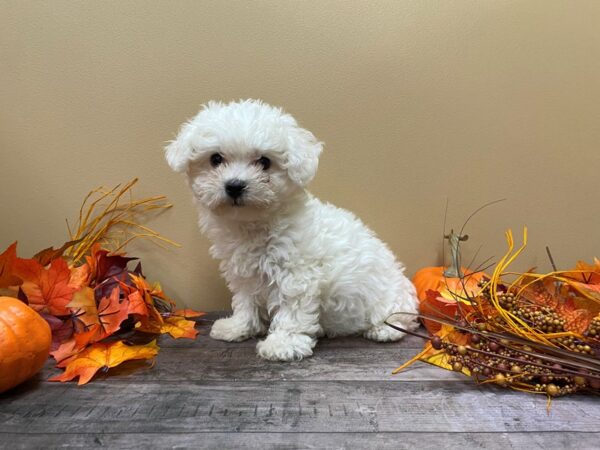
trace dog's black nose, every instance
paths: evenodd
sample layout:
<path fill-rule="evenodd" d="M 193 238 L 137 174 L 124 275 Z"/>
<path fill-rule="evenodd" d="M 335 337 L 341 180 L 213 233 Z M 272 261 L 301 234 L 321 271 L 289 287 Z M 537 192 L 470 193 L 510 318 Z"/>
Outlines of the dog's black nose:
<path fill-rule="evenodd" d="M 236 199 L 240 197 L 247 186 L 246 182 L 236 179 L 229 181 L 225 184 L 225 191 L 231 198 Z"/>

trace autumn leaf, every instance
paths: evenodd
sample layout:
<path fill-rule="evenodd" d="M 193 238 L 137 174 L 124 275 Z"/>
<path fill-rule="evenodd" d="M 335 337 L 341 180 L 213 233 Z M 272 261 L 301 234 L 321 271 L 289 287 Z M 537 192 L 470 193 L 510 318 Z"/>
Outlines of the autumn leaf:
<path fill-rule="evenodd" d="M 60 365 L 60 363 L 68 360 L 83 349 L 83 347 L 80 347 L 74 337 L 71 338 L 63 342 L 55 349 L 50 352 L 50 354 Z"/>
<path fill-rule="evenodd" d="M 92 343 L 98 342 L 109 336 L 108 334 L 104 333 L 99 324 L 93 324 L 88 330 L 74 334 L 73 337 L 75 343 L 74 347 L 77 353 L 83 349 L 87 346 Z"/>
<path fill-rule="evenodd" d="M 155 302 L 148 290 L 139 290 L 147 307 L 148 316 L 138 316 L 139 321 L 136 327 L 137 330 L 148 333 L 161 333 L 161 326 L 165 323 L 163 318 L 155 306 Z"/>
<path fill-rule="evenodd" d="M 442 319 L 453 320 L 458 308 L 456 300 L 452 298 L 449 299 L 443 296 L 438 291 L 428 290 L 426 294 L 426 298 L 420 302 L 419 307 L 420 313 L 429 316 Z M 428 319 L 424 319 L 423 321 L 426 328 L 430 334 L 434 334 L 441 330 L 441 323 Z"/>
<path fill-rule="evenodd" d="M 74 294 L 71 301 L 66 306 L 71 309 L 73 319 L 79 331 L 89 330 L 91 326 L 99 324 L 99 316 L 93 289 L 88 287 L 85 287 L 75 293 Z"/>
<path fill-rule="evenodd" d="M 133 286 L 133 284 L 130 278 L 131 272 L 127 269 L 128 262 L 139 258 L 130 258 L 119 254 L 109 255 L 109 251 L 101 248 L 99 244 L 95 243 L 92 247 L 91 251 L 91 255 L 85 257 L 86 263 L 73 270 L 73 276 L 72 285 L 79 281 L 81 285 L 89 285 L 94 286 L 96 299 L 99 302 L 101 298 L 109 296 L 115 287 Z M 141 266 L 139 263 L 133 273 L 137 274 L 141 273 Z M 75 272 L 80 270 L 80 274 Z"/>
<path fill-rule="evenodd" d="M 72 335 L 68 340 L 64 341 L 56 348 L 51 351 L 50 354 L 57 362 L 57 367 L 64 367 L 68 361 L 83 350 L 89 345 L 100 341 L 106 336 L 100 328 L 99 324 L 94 324 L 87 330 L 74 333 Z"/>
<path fill-rule="evenodd" d="M 417 361 L 422 361 L 449 370 L 453 370 L 448 362 L 448 358 L 443 349 L 435 349 L 432 345 L 431 339 L 426 343 L 422 351 L 393 371 L 392 373 L 396 374 Z M 445 341 L 458 345 L 465 345 L 468 340 L 467 336 L 454 328 L 453 326 L 446 324 L 440 324 L 440 328 L 434 335 Z M 467 375 L 469 374 L 468 369 L 462 371 Z"/>
<path fill-rule="evenodd" d="M 30 259 L 23 259 L 17 258 L 14 264 L 14 273 L 25 281 L 21 287 L 27 298 L 31 307 L 41 313 L 48 313 L 57 316 L 62 316 L 69 315 L 70 311 L 65 306 L 71 301 L 73 294 L 77 288 L 69 284 L 71 273 L 66 261 L 62 258 L 58 258 L 52 261 L 49 268 L 45 268 L 37 261 Z"/>
<path fill-rule="evenodd" d="M 574 298 L 569 298 L 557 307 L 557 312 L 561 317 L 565 319 L 565 329 L 568 331 L 572 331 L 581 334 L 588 328 L 594 315 L 588 308 L 579 308 Z"/>
<path fill-rule="evenodd" d="M 17 242 L 13 242 L 0 256 L 0 288 L 4 288 L 21 284 L 22 280 L 13 273 L 13 265 L 17 258 L 16 254 L 16 250 Z"/>
<path fill-rule="evenodd" d="M 100 301 L 97 309 L 99 322 L 102 330 L 105 335 L 110 335 L 119 330 L 121 324 L 128 316 L 128 302 L 120 302 L 120 289 L 117 287 L 112 290 L 110 297 L 103 297 Z"/>
<path fill-rule="evenodd" d="M 133 260 L 137 260 L 139 258 L 130 257 L 126 257 L 120 254 L 110 255 L 108 250 L 102 249 L 99 244 L 95 244 L 92 249 L 91 256 L 85 257 L 92 271 L 93 276 L 97 283 L 100 283 L 105 280 L 119 275 L 126 271 L 128 262 Z"/>
<path fill-rule="evenodd" d="M 128 314 L 136 314 L 142 316 L 148 316 L 149 312 L 148 311 L 148 307 L 145 302 L 143 296 L 140 292 L 137 290 L 128 295 L 129 304 L 128 307 Z"/>
<path fill-rule="evenodd" d="M 41 316 L 49 323 L 52 334 L 52 338 L 51 351 L 55 351 L 59 348 L 61 344 L 70 339 L 73 334 L 74 330 L 74 325 L 72 319 L 70 318 L 64 320 L 49 314 L 41 314 Z"/>
<path fill-rule="evenodd" d="M 77 267 L 71 267 L 71 274 L 69 282 L 70 285 L 78 289 L 80 289 L 89 285 L 90 277 L 91 273 L 90 272 L 90 268 L 88 264 L 84 264 Z"/>
<path fill-rule="evenodd" d="M 172 313 L 173 316 L 180 316 L 186 318 L 191 318 L 204 316 L 207 313 L 195 311 L 190 309 L 180 309 L 182 310 L 177 310 Z"/>
<path fill-rule="evenodd" d="M 39 252 L 32 257 L 32 259 L 37 261 L 44 267 L 50 263 L 53 260 L 62 256 L 66 249 L 80 242 L 83 239 L 79 239 L 66 242 L 60 248 L 56 249 L 52 247 L 47 248 Z"/>
<path fill-rule="evenodd" d="M 174 338 L 188 338 L 193 339 L 197 336 L 198 332 L 195 328 L 195 322 L 186 319 L 181 317 L 167 317 L 164 321 L 160 328 L 160 333 L 168 333 Z"/>
<path fill-rule="evenodd" d="M 66 363 L 58 365 L 66 367 L 65 373 L 52 377 L 49 381 L 59 381 L 64 382 L 72 380 L 79 376 L 78 385 L 82 385 L 88 383 L 99 370 L 107 370 L 129 360 L 149 359 L 154 358 L 157 354 L 159 349 L 155 340 L 145 345 L 139 345 L 129 346 L 120 341 L 107 343 L 96 343 L 91 345 L 81 352 L 75 357 L 70 359 Z"/>
<path fill-rule="evenodd" d="M 110 294 L 114 288 L 123 283 L 130 284 L 130 273 L 127 268 L 129 261 L 137 260 L 139 258 L 132 258 L 121 255 L 109 255 L 109 251 L 98 248 L 95 248 L 92 255 L 90 267 L 93 268 L 92 277 L 96 284 L 96 296 L 97 300 Z"/>
<path fill-rule="evenodd" d="M 600 284 L 588 284 L 570 280 L 567 280 L 567 283 L 575 290 L 580 294 L 593 301 L 600 304 Z"/>
<path fill-rule="evenodd" d="M 469 338 L 467 334 L 460 331 L 456 329 L 452 326 L 447 324 L 442 324 L 441 330 L 436 334 L 445 341 L 451 342 L 456 345 L 467 345 Z"/>
<path fill-rule="evenodd" d="M 595 259 L 593 264 L 588 264 L 582 261 L 578 261 L 575 268 L 571 271 L 563 273 L 562 275 L 584 284 L 593 285 L 600 285 L 600 260 Z"/>
<path fill-rule="evenodd" d="M 134 287 L 138 290 L 142 292 L 146 291 L 151 292 L 151 288 L 144 278 L 140 275 L 130 274 L 130 278 L 132 282 Z"/>

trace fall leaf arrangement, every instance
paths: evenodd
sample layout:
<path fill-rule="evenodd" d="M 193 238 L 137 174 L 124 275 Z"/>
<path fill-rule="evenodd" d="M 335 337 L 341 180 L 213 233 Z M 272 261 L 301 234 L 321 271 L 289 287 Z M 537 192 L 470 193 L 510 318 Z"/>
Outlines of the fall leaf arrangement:
<path fill-rule="evenodd" d="M 429 335 L 400 328 L 392 324 L 388 325 L 426 340 L 423 350 L 393 372 L 397 373 L 419 360 L 463 374 L 482 384 L 492 384 L 530 393 L 546 395 L 549 402 L 554 397 L 576 393 L 600 393 L 600 261 L 596 259 L 593 265 L 579 262 L 574 269 L 541 274 L 530 271 L 523 273 L 510 272 L 509 267 L 525 248 L 527 243 L 527 229 L 524 229 L 522 245 L 516 251 L 512 231 L 506 233 L 508 251 L 494 267 L 491 274 L 460 268 L 458 254 L 459 234 L 446 236 L 453 245 L 453 263 L 445 275 L 440 273 L 433 283 L 437 288 L 431 289 L 432 281 L 427 282 L 423 277 L 431 277 L 432 268 L 427 268 L 415 274 L 415 283 L 421 303 L 419 317 L 426 325 Z"/>
<path fill-rule="evenodd" d="M 138 180 L 110 189 L 99 188 L 89 192 L 83 201 L 75 227 L 69 227 L 70 240 L 58 249 L 48 248 L 27 259 L 17 257 L 15 241 L 0 256 L 0 288 L 3 294 L 19 298 L 40 314 L 48 323 L 52 331 L 51 354 L 64 372 L 49 380 L 65 382 L 79 377 L 78 384 L 87 384 L 99 370 L 104 372 L 128 360 L 151 360 L 157 355 L 159 348 L 156 343 L 156 336 L 167 333 L 176 338 L 195 338 L 197 334 L 192 318 L 203 314 L 190 310 L 177 310 L 174 302 L 166 296 L 159 283 L 149 283 L 144 276 L 140 261 L 133 269 L 129 266 L 138 259 L 126 256 L 123 250 L 128 243 L 139 238 L 151 239 L 158 243 L 176 244 L 138 222 L 140 216 L 170 208 L 163 195 L 134 200 L 131 190 Z"/>

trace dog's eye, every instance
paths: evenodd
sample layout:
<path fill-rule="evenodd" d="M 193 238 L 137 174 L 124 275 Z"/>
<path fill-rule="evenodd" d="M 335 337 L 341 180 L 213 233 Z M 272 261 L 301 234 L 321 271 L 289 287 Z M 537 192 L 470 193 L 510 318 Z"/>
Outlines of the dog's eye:
<path fill-rule="evenodd" d="M 210 162 L 213 167 L 216 167 L 223 163 L 223 158 L 221 154 L 217 153 L 210 155 Z"/>
<path fill-rule="evenodd" d="M 261 167 L 262 165 L 263 170 L 267 170 L 270 168 L 271 164 L 271 160 L 268 158 L 263 156 L 257 160 L 257 162 Z"/>

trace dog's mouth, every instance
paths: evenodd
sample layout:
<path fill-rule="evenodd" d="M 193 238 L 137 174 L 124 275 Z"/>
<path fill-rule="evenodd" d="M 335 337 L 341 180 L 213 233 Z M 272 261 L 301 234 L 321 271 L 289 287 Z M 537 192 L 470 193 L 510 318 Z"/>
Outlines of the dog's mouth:
<path fill-rule="evenodd" d="M 230 204 L 234 207 L 243 207 L 244 205 L 244 204 L 243 200 L 239 198 L 234 198 L 232 204 Z"/>

